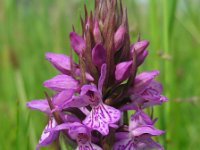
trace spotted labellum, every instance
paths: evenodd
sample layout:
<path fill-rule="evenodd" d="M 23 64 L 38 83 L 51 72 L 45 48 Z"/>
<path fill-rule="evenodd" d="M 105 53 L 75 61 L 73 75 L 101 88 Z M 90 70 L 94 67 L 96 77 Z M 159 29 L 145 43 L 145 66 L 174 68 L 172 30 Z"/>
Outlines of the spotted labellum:
<path fill-rule="evenodd" d="M 154 125 L 157 119 L 154 119 L 152 113 L 148 114 L 146 110 L 152 110 L 153 106 L 162 104 L 167 101 L 166 97 L 162 95 L 162 85 L 155 79 L 159 72 L 158 70 L 146 71 L 138 73 L 137 70 L 144 61 L 148 54 L 147 48 L 150 43 L 146 40 L 139 40 L 131 45 L 128 27 L 127 10 L 122 5 L 121 0 L 95 0 L 95 6 L 93 12 L 88 13 L 86 6 L 84 7 L 85 13 L 84 18 L 81 17 L 82 33 L 77 33 L 73 28 L 73 32 L 69 33 L 70 45 L 72 50 L 70 56 L 51 52 L 45 54 L 46 59 L 59 71 L 59 74 L 43 82 L 43 86 L 54 91 L 54 95 L 51 96 L 45 92 L 45 98 L 27 102 L 27 107 L 39 110 L 43 112 L 48 116 L 49 120 L 43 131 L 35 150 L 39 150 L 41 146 L 47 146 L 60 137 L 61 135 L 65 137 L 66 144 L 70 145 L 73 149 L 82 150 L 144 150 L 154 149 L 163 150 L 163 147 L 152 138 L 160 135 L 165 132 L 155 128 Z M 77 62 L 72 59 L 73 52 L 77 55 L 78 60 Z M 129 119 L 128 114 L 129 109 L 132 114 Z"/>

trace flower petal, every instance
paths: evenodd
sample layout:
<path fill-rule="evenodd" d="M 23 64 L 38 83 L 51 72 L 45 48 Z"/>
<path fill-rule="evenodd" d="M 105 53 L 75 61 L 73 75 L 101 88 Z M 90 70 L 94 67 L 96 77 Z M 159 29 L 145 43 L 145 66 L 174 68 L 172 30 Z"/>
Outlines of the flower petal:
<path fill-rule="evenodd" d="M 164 148 L 158 143 L 154 141 L 152 140 L 154 139 L 149 138 L 148 139 L 147 138 L 145 142 L 148 148 L 160 150 L 164 150 Z"/>
<path fill-rule="evenodd" d="M 122 81 L 126 79 L 130 76 L 130 73 L 132 65 L 132 61 L 124 61 L 126 62 L 122 62 L 116 65 L 115 75 L 115 79 L 118 81 Z"/>
<path fill-rule="evenodd" d="M 153 125 L 153 121 L 151 119 L 147 114 L 140 110 L 138 111 L 137 111 L 132 115 L 131 115 L 129 123 L 129 131 L 131 131 L 138 127 L 142 125 Z"/>
<path fill-rule="evenodd" d="M 78 81 L 77 81 L 73 78 L 71 76 L 65 75 L 58 75 L 48 80 L 46 80 L 43 84 L 43 86 L 59 92 L 59 91 L 71 89 L 69 90 L 77 90 L 79 88 L 78 83 Z"/>
<path fill-rule="evenodd" d="M 75 32 L 71 32 L 70 35 L 70 40 L 71 46 L 78 55 L 82 54 L 82 51 L 85 50 L 86 44 L 83 38 L 76 33 Z"/>
<path fill-rule="evenodd" d="M 74 90 L 68 89 L 70 90 L 64 90 L 55 95 L 52 100 L 55 106 L 62 106 L 67 100 L 71 99 L 74 93 Z"/>
<path fill-rule="evenodd" d="M 71 107 L 78 107 L 76 108 L 83 107 L 89 105 L 89 103 L 85 100 L 88 99 L 84 97 L 86 96 L 73 96 L 72 98 L 66 101 L 63 105 L 63 109 Z"/>
<path fill-rule="evenodd" d="M 141 126 L 137 128 L 136 128 L 133 130 L 131 132 L 133 136 L 141 136 L 143 134 L 150 134 L 152 136 L 160 135 L 164 133 L 164 131 L 157 129 L 154 127 L 150 125 L 143 125 L 145 126 Z"/>
<path fill-rule="evenodd" d="M 58 132 L 47 132 L 45 131 L 55 127 L 57 124 L 55 120 L 56 119 L 51 118 L 49 121 L 48 125 L 46 126 L 41 136 L 37 146 L 36 150 L 39 150 L 41 146 L 45 146 L 51 144 L 58 136 Z"/>
<path fill-rule="evenodd" d="M 132 93 L 139 93 L 143 92 L 146 88 L 159 73 L 159 71 L 157 70 L 152 70 L 154 71 L 149 71 L 143 72 L 137 75 L 134 82 L 134 86 L 132 90 L 131 88 L 130 91 Z"/>
<path fill-rule="evenodd" d="M 28 108 L 39 110 L 46 113 L 46 114 L 50 114 L 51 111 L 48 104 L 48 101 L 43 99 L 44 100 L 32 100 L 26 103 L 27 107 L 30 107 Z"/>
<path fill-rule="evenodd" d="M 99 68 L 101 68 L 101 65 L 105 63 L 106 59 L 106 51 L 102 44 L 99 44 L 95 45 L 95 46 L 92 50 L 92 60 L 95 65 Z"/>
<path fill-rule="evenodd" d="M 108 129 L 109 124 L 113 124 L 120 120 L 120 111 L 110 106 L 108 106 L 102 103 L 101 103 L 98 105 L 93 107 L 91 112 L 89 116 L 87 116 L 85 120 L 83 122 L 86 126 L 90 128 L 98 131 L 103 135 L 107 135 L 109 132 L 109 127 Z"/>
<path fill-rule="evenodd" d="M 46 59 L 56 68 L 61 72 L 65 74 L 70 74 L 71 68 L 71 64 L 70 57 L 63 54 L 54 53 L 50 52 L 49 52 L 45 54 Z M 75 65 L 74 62 L 73 65 Z"/>

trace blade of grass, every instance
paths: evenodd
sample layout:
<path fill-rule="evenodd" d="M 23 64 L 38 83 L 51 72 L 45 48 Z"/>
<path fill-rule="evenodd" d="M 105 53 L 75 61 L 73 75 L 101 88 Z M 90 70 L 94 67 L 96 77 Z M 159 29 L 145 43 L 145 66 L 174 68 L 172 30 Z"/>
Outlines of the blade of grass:
<path fill-rule="evenodd" d="M 18 113 L 17 114 L 18 121 L 17 126 L 17 138 L 16 136 L 17 142 L 17 149 L 21 150 L 22 148 L 23 147 L 31 147 L 28 144 L 30 143 L 32 148 L 32 149 L 36 149 L 35 148 L 37 142 L 36 140 L 36 136 L 34 130 L 34 129 L 31 123 L 29 123 L 29 120 L 28 113 L 26 113 L 26 101 L 27 97 L 25 93 L 26 93 L 23 84 L 24 84 L 23 81 L 21 74 L 19 70 L 16 70 L 15 74 L 16 86 L 18 96 L 19 100 L 17 106 Z M 27 141 L 24 141 L 24 145 L 22 146 L 21 139 L 23 142 L 23 140 L 26 135 L 29 139 L 31 141 L 27 143 Z M 28 131 L 28 133 L 26 132 L 22 132 L 24 131 Z M 25 145 L 26 143 L 27 145 Z"/>
<path fill-rule="evenodd" d="M 175 89 L 174 80 L 174 76 L 173 78 L 174 73 L 173 66 L 173 61 L 171 60 L 165 60 L 164 65 L 164 75 L 165 87 L 167 88 L 165 93 L 169 99 L 169 103 L 168 101 L 164 106 L 165 109 L 162 109 L 161 112 L 163 115 L 163 116 L 165 119 L 163 123 L 163 127 L 166 129 L 165 142 L 164 140 L 166 150 L 168 145 L 167 142 L 171 140 L 171 127 L 172 125 L 170 119 L 171 121 L 171 111 L 173 107 L 173 93 Z M 172 32 L 172 30 L 170 28 L 170 21 L 172 21 L 174 15 L 170 15 L 169 11 L 170 11 L 170 4 L 172 4 L 174 5 L 176 3 L 169 3 L 172 1 L 167 0 L 163 0 L 162 6 L 163 8 L 163 43 L 164 53 L 172 57 L 173 53 L 170 43 L 170 35 Z M 172 14 L 175 13 L 175 9 L 173 13 L 172 11 Z M 173 7 L 171 6 L 173 8 L 175 7 L 173 6 Z"/>

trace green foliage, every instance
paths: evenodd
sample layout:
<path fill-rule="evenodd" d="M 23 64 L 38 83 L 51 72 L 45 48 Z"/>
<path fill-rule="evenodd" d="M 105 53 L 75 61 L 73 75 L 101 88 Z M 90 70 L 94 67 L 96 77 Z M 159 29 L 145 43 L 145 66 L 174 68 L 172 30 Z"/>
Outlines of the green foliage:
<path fill-rule="evenodd" d="M 93 3 L 89 0 L 82 1 L 80 0 L 40 0 L 1 0 L 0 4 L 0 81 L 1 85 L 0 90 L 0 130 L 0 149 L 7 150 L 14 149 L 21 150 L 34 149 L 47 120 L 46 116 L 39 112 L 26 109 L 25 102 L 31 99 L 38 99 L 43 98 L 43 91 L 47 89 L 42 87 L 42 82 L 47 79 L 53 76 L 56 72 L 44 58 L 44 53 L 47 51 L 60 52 L 69 54 L 69 42 L 68 33 L 72 30 L 72 23 L 80 34 L 80 15 L 83 14 L 83 4 L 86 3 L 89 9 L 93 9 Z M 200 25 L 199 10 L 200 2 L 197 0 L 179 0 L 151 0 L 147 1 L 133 0 L 126 0 L 122 2 L 127 5 L 128 9 L 131 37 L 132 41 L 136 40 L 138 33 L 140 33 L 142 39 L 147 39 L 151 42 L 149 50 L 150 54 L 146 61 L 144 67 L 139 70 L 146 69 L 161 69 L 161 77 L 159 78 L 164 85 L 164 92 L 169 98 L 169 102 L 161 106 L 155 107 L 155 116 L 160 118 L 156 124 L 159 128 L 166 130 L 167 134 L 159 139 L 166 148 L 170 150 L 186 150 L 190 149 L 195 150 L 199 149 L 200 145 L 199 139 L 200 123 L 199 112 L 200 114 L 200 83 L 200 73 L 199 69 L 200 63 Z M 62 141 L 62 149 L 69 149 Z M 53 149 L 54 145 L 41 149 Z"/>

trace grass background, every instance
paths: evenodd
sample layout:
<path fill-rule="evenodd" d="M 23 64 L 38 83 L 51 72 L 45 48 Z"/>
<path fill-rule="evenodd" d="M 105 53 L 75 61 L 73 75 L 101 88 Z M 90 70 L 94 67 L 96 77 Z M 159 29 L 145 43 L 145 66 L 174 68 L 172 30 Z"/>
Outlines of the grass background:
<path fill-rule="evenodd" d="M 8 150 L 12 149 L 21 150 L 33 150 L 48 119 L 42 113 L 35 111 L 31 111 L 25 107 L 25 102 L 31 99 L 38 99 L 43 97 L 43 91 L 47 89 L 42 87 L 42 82 L 56 74 L 56 72 L 44 58 L 44 53 L 48 51 L 56 52 L 69 53 L 69 40 L 68 36 L 73 24 L 79 32 L 80 30 L 80 24 L 79 17 L 83 12 L 83 4 L 86 3 L 87 7 L 93 9 L 93 1 L 89 0 L 56 0 L 0 0 L 0 130 L 0 150 Z M 159 79 L 164 85 L 164 92 L 169 98 L 169 102 L 155 108 L 156 115 L 159 119 L 156 125 L 167 132 L 164 136 L 159 137 L 158 140 L 169 150 L 198 150 L 200 146 L 200 116 L 200 35 L 200 0 L 124 0 L 123 3 L 128 7 L 129 23 L 132 41 L 132 43 L 140 32 L 142 39 L 148 39 L 151 43 L 149 49 L 150 54 L 141 70 L 161 69 L 161 73 Z M 53 149 L 53 145 L 41 149 Z"/>

